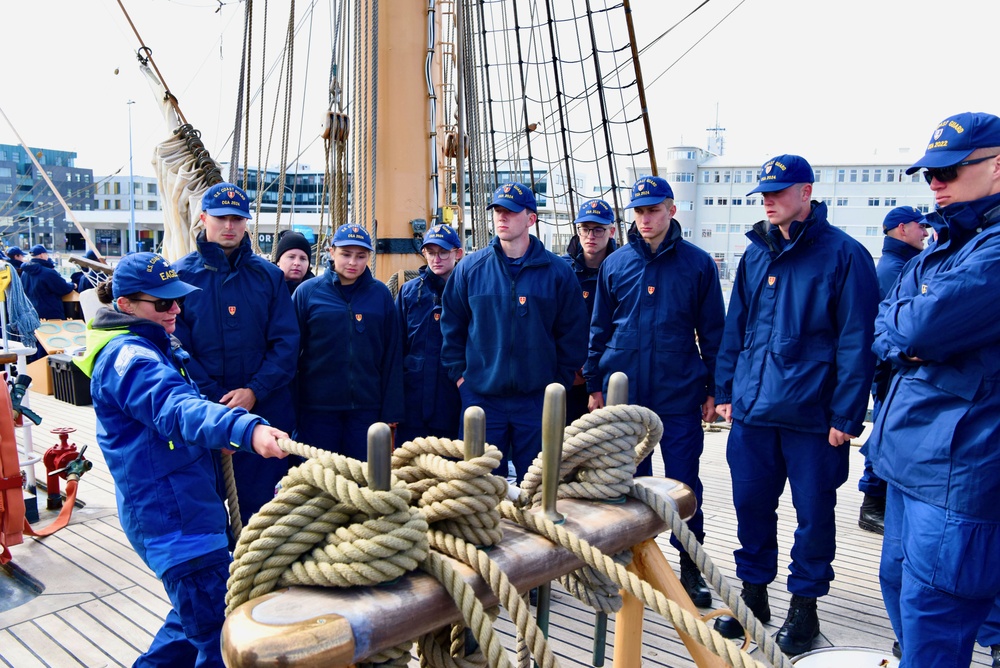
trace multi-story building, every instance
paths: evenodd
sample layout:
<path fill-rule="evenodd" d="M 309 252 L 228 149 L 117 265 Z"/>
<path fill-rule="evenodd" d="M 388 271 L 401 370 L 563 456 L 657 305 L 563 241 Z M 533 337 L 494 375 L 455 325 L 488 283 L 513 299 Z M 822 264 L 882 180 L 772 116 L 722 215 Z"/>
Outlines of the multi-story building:
<path fill-rule="evenodd" d="M 681 146 L 668 148 L 658 173 L 669 181 L 675 193 L 676 218 L 683 226 L 683 236 L 714 256 L 723 278 L 732 278 L 749 240 L 745 236 L 754 223 L 765 218 L 760 194 L 746 195 L 756 185 L 761 164 L 769 157 L 746 159 L 714 154 L 696 147 Z M 820 156 L 806 156 L 815 171 L 813 199 L 827 204 L 829 221 L 863 243 L 876 260 L 880 257 L 883 239 L 882 222 L 887 212 L 896 206 L 909 205 L 928 213 L 933 208 L 933 198 L 920 173 L 907 176 L 904 171 L 915 159 L 905 148 L 892 155 L 874 155 L 868 159 L 834 160 Z M 647 175 L 639 171 L 635 178 Z"/>
<path fill-rule="evenodd" d="M 57 251 L 83 247 L 83 239 L 41 174 L 20 145 L 0 144 L 0 236 L 5 244 L 26 247 L 39 243 Z M 89 210 L 95 206 L 93 170 L 75 166 L 77 154 L 70 151 L 30 148 L 40 165 L 72 210 Z"/>

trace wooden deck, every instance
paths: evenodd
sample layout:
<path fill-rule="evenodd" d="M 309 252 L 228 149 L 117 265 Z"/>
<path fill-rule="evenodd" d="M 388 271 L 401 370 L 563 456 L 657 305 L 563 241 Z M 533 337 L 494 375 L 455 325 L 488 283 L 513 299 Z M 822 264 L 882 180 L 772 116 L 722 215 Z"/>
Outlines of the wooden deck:
<path fill-rule="evenodd" d="M 169 607 L 162 586 L 131 549 L 118 523 L 113 484 L 96 445 L 94 412 L 88 407 L 76 407 L 43 395 L 31 393 L 32 408 L 44 418 L 43 426 L 34 428 L 34 445 L 39 454 L 57 440 L 48 430 L 68 425 L 77 429 L 70 439 L 79 446 L 90 445 L 86 455 L 96 464 L 80 481 L 79 496 L 87 505 L 75 511 L 71 525 L 46 540 L 27 539 L 23 545 L 13 547 L 14 565 L 44 585 L 44 591 L 32 600 L 0 614 L 0 664 L 15 668 L 128 666 L 147 648 Z M 838 511 L 838 556 L 834 565 L 837 575 L 829 595 L 819 602 L 822 636 L 817 646 L 858 646 L 887 650 L 894 639 L 882 605 L 877 578 L 880 537 L 861 531 L 856 524 L 861 497 L 855 486 L 862 469 L 862 458 L 855 448 L 851 455 L 851 477 L 841 490 Z M 734 571 L 733 550 L 737 547 L 736 526 L 724 449 L 728 431 L 707 434 L 702 470 L 705 493 L 706 548 L 717 565 L 732 579 Z M 591 666 L 593 614 L 555 586 L 550 632 L 555 652 L 564 666 Z M 694 665 L 670 626 L 651 613 L 647 615 L 642 655 L 647 666 L 681 667 Z M 778 579 L 770 588 L 774 631 L 783 622 L 789 596 L 784 588 L 789 549 L 795 522 L 787 490 L 779 510 L 781 562 Z M 509 648 L 513 648 L 512 625 L 502 617 L 497 623 Z M 660 541 L 669 560 L 676 566 L 678 558 L 663 536 Z M 613 618 L 609 624 L 607 666 L 611 663 L 614 628 Z M 990 665 L 987 653 L 978 648 L 973 665 Z M 42 512 L 41 526 L 47 524 L 53 514 Z M 662 471 L 658 453 L 653 464 Z M 35 472 L 44 478 L 41 464 Z"/>

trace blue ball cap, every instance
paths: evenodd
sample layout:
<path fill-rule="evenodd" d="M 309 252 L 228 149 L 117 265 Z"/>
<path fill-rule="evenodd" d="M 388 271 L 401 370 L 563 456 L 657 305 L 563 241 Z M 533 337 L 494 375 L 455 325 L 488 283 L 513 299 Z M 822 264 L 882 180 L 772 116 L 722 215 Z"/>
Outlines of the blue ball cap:
<path fill-rule="evenodd" d="M 891 210 L 885 217 L 883 223 L 883 231 L 886 232 L 896 228 L 901 224 L 916 222 L 923 224 L 925 220 L 923 213 L 914 207 L 910 206 L 899 206 Z"/>
<path fill-rule="evenodd" d="M 517 213 L 527 209 L 537 214 L 537 204 L 533 192 L 523 184 L 515 182 L 510 182 L 502 185 L 494 191 L 491 203 L 487 206 L 488 210 L 498 206 Z"/>
<path fill-rule="evenodd" d="M 803 157 L 790 154 L 785 154 L 773 158 L 764 163 L 761 169 L 758 186 L 746 194 L 773 192 L 781 191 L 793 185 L 801 183 L 814 183 L 814 172 L 811 166 Z"/>
<path fill-rule="evenodd" d="M 364 228 L 357 225 L 350 224 L 346 224 L 339 227 L 335 233 L 333 239 L 332 246 L 336 247 L 355 246 L 363 247 L 370 251 L 374 251 L 370 235 Z"/>
<path fill-rule="evenodd" d="M 201 289 L 180 280 L 176 272 L 163 256 L 151 252 L 131 253 L 123 257 L 114 268 L 112 276 L 112 290 L 114 298 L 140 293 L 144 293 L 156 298 L 175 299 Z"/>
<path fill-rule="evenodd" d="M 922 168 L 939 168 L 951 166 L 963 161 L 976 150 L 982 148 L 1000 147 L 1000 118 L 992 114 L 972 112 L 964 112 L 947 118 L 941 122 L 933 132 L 923 157 L 906 170 L 906 174 L 912 174 Z"/>
<path fill-rule="evenodd" d="M 10 248 L 6 252 L 7 256 L 12 258 L 15 257 L 20 257 L 24 255 L 24 252 L 19 247 L 15 246 Z"/>
<path fill-rule="evenodd" d="M 41 244 L 37 244 L 32 246 L 29 252 L 31 256 L 38 256 L 42 254 L 47 254 L 48 252 L 46 248 Z"/>
<path fill-rule="evenodd" d="M 224 216 L 235 215 L 247 219 L 251 219 L 249 204 L 249 199 L 245 191 L 232 183 L 220 183 L 212 186 L 204 193 L 202 200 L 202 210 L 213 216 Z"/>
<path fill-rule="evenodd" d="M 428 245 L 436 245 L 446 250 L 453 250 L 461 247 L 461 243 L 458 234 L 452 227 L 443 224 L 432 227 L 424 236 L 421 250 Z"/>
<path fill-rule="evenodd" d="M 638 207 L 651 206 L 660 203 L 667 199 L 673 199 L 674 195 L 672 189 L 667 181 L 661 177 L 653 176 L 639 178 L 632 187 L 631 196 L 631 200 L 625 207 L 626 209 Z"/>
<path fill-rule="evenodd" d="M 613 225 L 615 222 L 615 215 L 613 209 L 605 200 L 599 199 L 585 201 L 580 207 L 579 212 L 574 222 L 576 224 L 587 222 L 591 222 L 603 225 Z"/>

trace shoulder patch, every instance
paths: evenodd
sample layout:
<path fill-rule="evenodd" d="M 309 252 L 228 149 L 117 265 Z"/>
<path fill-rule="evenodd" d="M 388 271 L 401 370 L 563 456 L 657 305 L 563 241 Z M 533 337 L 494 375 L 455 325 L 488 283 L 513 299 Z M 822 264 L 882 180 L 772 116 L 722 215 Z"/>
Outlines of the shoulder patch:
<path fill-rule="evenodd" d="M 138 357 L 146 358 L 154 360 L 159 360 L 154 352 L 145 347 L 131 344 L 122 347 L 119 351 L 115 361 L 114 367 L 119 376 L 123 376 L 132 360 Z"/>

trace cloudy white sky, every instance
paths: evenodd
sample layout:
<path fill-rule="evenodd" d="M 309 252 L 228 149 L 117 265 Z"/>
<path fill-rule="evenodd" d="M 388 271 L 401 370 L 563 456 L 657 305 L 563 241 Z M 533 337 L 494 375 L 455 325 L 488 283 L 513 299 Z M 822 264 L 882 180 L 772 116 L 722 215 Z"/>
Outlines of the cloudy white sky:
<path fill-rule="evenodd" d="M 829 154 L 867 155 L 906 146 L 918 150 L 940 118 L 964 110 L 1000 112 L 996 26 L 1000 24 L 1000 4 L 994 0 L 954 0 L 944 3 L 921 0 L 713 0 L 642 56 L 657 151 L 681 143 L 702 146 L 718 112 L 730 155 L 766 156 L 795 151 L 816 161 Z M 28 145 L 77 151 L 79 166 L 90 166 L 98 175 L 128 168 L 128 100 L 132 98 L 133 146 L 136 174 L 153 174 L 148 162 L 154 145 L 166 136 L 155 100 L 135 66 L 136 41 L 115 0 L 36 0 L 4 3 L 4 32 L 0 45 L 4 70 L 0 106 Z M 221 148 L 232 127 L 244 4 L 226 0 L 123 0 L 188 118 L 203 132 L 207 144 L 217 159 L 229 157 Z M 296 125 L 305 130 L 292 138 L 293 153 L 305 149 L 304 160 L 318 166 L 323 153 L 313 138 L 325 108 L 330 49 L 329 0 L 321 0 L 310 32 L 304 27 L 296 48 L 296 70 L 316 82 L 295 100 Z M 702 0 L 632 0 L 641 48 L 700 4 Z M 270 0 L 268 59 L 277 54 L 288 18 L 287 2 Z M 13 133 L 0 121 L 0 143 L 16 143 Z M 300 17 L 311 2 L 296 0 Z"/>

